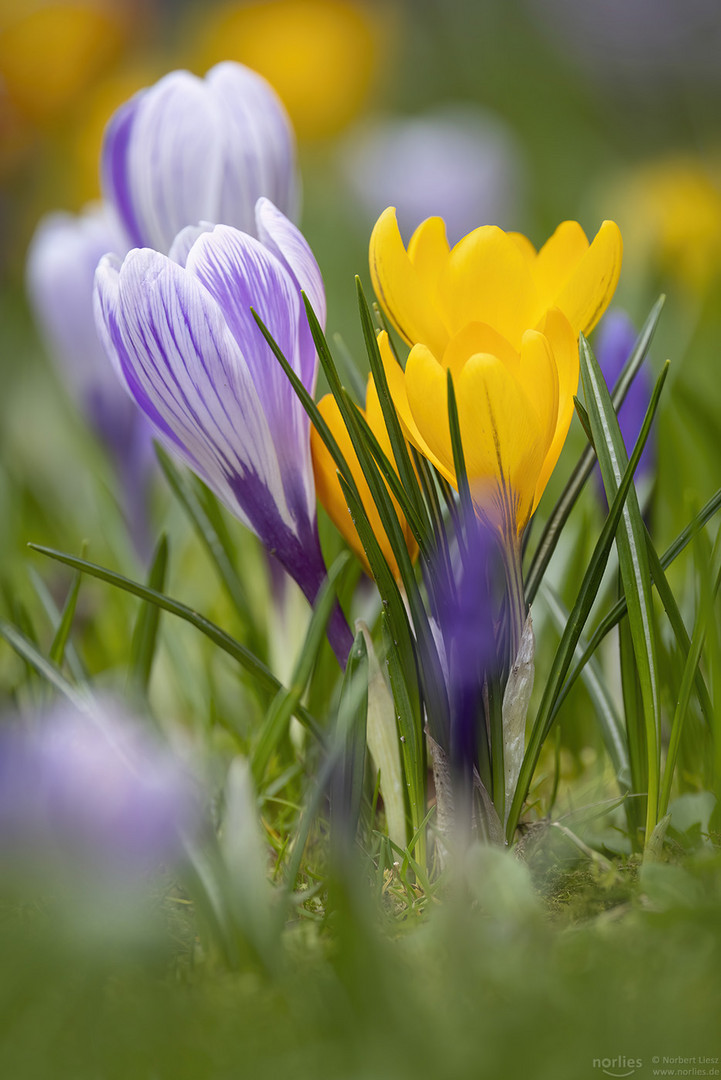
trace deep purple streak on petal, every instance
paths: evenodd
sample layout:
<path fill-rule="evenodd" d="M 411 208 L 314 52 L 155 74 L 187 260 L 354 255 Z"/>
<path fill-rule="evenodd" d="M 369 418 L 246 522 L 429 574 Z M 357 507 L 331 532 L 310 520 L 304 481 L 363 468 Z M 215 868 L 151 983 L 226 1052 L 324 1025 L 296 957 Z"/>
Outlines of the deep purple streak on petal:
<path fill-rule="evenodd" d="M 129 170 L 129 154 L 134 124 L 138 110 L 147 91 L 141 91 L 135 95 L 113 115 L 105 131 L 101 159 L 101 171 L 102 183 L 105 196 L 115 207 L 122 221 L 132 246 L 142 246 L 144 242 L 143 233 L 137 218 L 133 202 L 132 179 Z"/>
<path fill-rule="evenodd" d="M 212 232 L 201 235 L 187 256 L 187 269 L 199 279 L 216 300 L 248 364 L 272 436 L 289 507 L 294 517 L 309 518 L 314 515 L 315 501 L 314 486 L 310 480 L 309 421 L 291 385 L 266 342 L 251 313 L 251 307 L 256 311 L 295 370 L 300 368 L 299 350 L 300 328 L 307 325 L 295 283 L 282 265 L 259 241 L 227 226 L 217 226 Z"/>

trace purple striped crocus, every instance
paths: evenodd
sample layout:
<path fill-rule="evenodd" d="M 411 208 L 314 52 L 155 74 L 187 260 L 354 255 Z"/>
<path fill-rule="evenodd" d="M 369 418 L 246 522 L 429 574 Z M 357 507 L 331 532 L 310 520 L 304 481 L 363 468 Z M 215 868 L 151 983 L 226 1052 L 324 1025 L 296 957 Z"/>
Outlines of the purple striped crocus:
<path fill-rule="evenodd" d="M 179 233 L 168 257 L 151 249 L 132 250 L 123 262 L 110 256 L 101 261 L 96 276 L 96 320 L 105 347 L 120 376 L 161 440 L 210 486 L 232 512 L 256 534 L 313 603 L 325 574 L 317 531 L 315 493 L 309 441 L 309 421 L 291 385 L 256 324 L 250 308 L 254 308 L 303 383 L 312 394 L 317 372 L 317 357 L 300 293 L 304 289 L 322 325 L 325 321 L 325 296 L 320 270 L 302 234 L 269 200 L 260 198 L 255 213 L 256 238 L 226 225 L 190 227 Z M 353 640 L 339 610 L 328 631 L 339 660 L 344 663 Z"/>
<path fill-rule="evenodd" d="M 112 209 L 102 204 L 92 204 L 80 215 L 58 212 L 47 215 L 38 225 L 28 251 L 26 270 L 26 283 L 30 301 L 50 353 L 57 363 L 61 377 L 94 431 L 109 453 L 118 477 L 121 503 L 131 535 L 139 552 L 143 555 L 149 546 L 146 497 L 148 480 L 153 461 L 150 427 L 142 414 L 119 385 L 98 336 L 93 314 L 93 283 L 96 266 L 103 255 L 112 250 L 122 257 L 128 250 L 129 242 Z"/>
<path fill-rule="evenodd" d="M 133 246 L 151 248 L 167 253 L 180 230 L 201 220 L 230 224 L 254 236 L 256 199 L 264 195 L 291 218 L 297 213 L 298 189 L 294 135 L 284 108 L 270 85 L 259 75 L 241 64 L 229 61 L 214 66 L 202 80 L 186 71 L 173 71 L 151 87 L 137 93 L 112 116 L 105 133 L 101 169 L 104 197 L 114 205 Z"/>

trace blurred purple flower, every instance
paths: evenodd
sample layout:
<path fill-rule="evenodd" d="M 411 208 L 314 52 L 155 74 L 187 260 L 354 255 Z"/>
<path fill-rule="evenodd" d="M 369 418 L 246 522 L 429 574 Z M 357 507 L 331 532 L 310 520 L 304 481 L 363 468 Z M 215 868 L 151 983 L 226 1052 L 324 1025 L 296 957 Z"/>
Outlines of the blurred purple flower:
<path fill-rule="evenodd" d="M 497 664 L 494 622 L 497 606 L 492 587 L 494 568 L 498 562 L 498 547 L 494 533 L 473 516 L 464 526 L 462 540 L 451 553 L 451 567 L 446 566 L 440 558 L 433 574 L 434 581 L 430 591 L 438 632 L 437 639 L 449 699 L 451 722 L 449 754 L 454 767 L 467 771 L 478 759 L 477 749 L 482 719 L 482 693 L 485 677 Z"/>
<path fill-rule="evenodd" d="M 0 731 L 0 852 L 12 862 L 44 873 L 82 870 L 127 883 L 163 863 L 181 857 L 184 836 L 191 836 L 200 825 L 200 812 L 191 777 L 173 753 L 114 702 L 103 700 L 85 708 L 61 703 L 47 713 L 32 718 L 32 724 L 6 723 Z"/>
<path fill-rule="evenodd" d="M 317 531 L 314 481 L 310 454 L 309 421 L 291 385 L 263 337 L 250 311 L 253 307 L 308 390 L 313 393 L 317 371 L 317 357 L 299 290 L 304 289 L 322 325 L 325 321 L 325 294 L 319 268 L 302 234 L 268 199 L 259 199 L 256 210 L 257 239 L 226 225 L 181 231 L 168 257 L 150 249 L 133 250 L 122 263 L 110 257 L 103 259 L 96 274 L 96 313 L 98 328 L 112 362 L 159 438 L 208 484 L 235 515 L 252 530 L 292 576 L 312 604 L 325 574 Z M 353 639 L 339 611 L 330 630 L 339 659 L 347 657 Z"/>
<path fill-rule="evenodd" d="M 347 182 L 366 214 L 372 224 L 387 206 L 396 206 L 400 230 L 408 234 L 426 217 L 439 215 L 445 219 L 451 244 L 483 222 L 509 226 L 518 220 L 523 173 L 520 149 L 510 130 L 494 114 L 470 105 L 439 106 L 421 116 L 389 118 L 357 131 L 343 144 L 340 165 Z"/>
<path fill-rule="evenodd" d="M 631 320 L 624 311 L 616 309 L 608 312 L 600 324 L 595 346 L 598 361 L 609 388 L 612 389 L 632 351 L 637 338 L 637 333 Z M 648 366 L 645 362 L 637 373 L 625 399 L 618 412 L 619 424 L 627 452 L 630 456 L 638 438 L 651 397 L 653 385 Z M 636 485 L 654 475 L 656 450 L 652 433 L 642 453 L 636 473 Z M 604 488 L 597 468 L 597 482 L 602 492 Z"/>
<path fill-rule="evenodd" d="M 150 426 L 118 382 L 99 339 L 93 315 L 93 283 L 96 266 L 103 255 L 111 251 L 123 256 L 129 249 L 128 240 L 112 210 L 101 204 L 93 204 L 78 216 L 60 212 L 47 215 L 38 225 L 28 251 L 26 273 L 27 289 L 34 312 L 51 354 L 58 364 L 62 378 L 96 434 L 108 450 L 120 482 L 120 500 L 139 553 L 147 551 L 148 533 L 146 498 L 148 478 L 153 461 Z"/>
<path fill-rule="evenodd" d="M 106 130 L 101 165 L 104 195 L 115 207 L 134 247 L 149 247 L 167 253 L 180 229 L 201 221 L 229 224 L 255 236 L 254 208 L 258 198 L 265 195 L 290 217 L 296 216 L 298 196 L 294 136 L 286 112 L 270 85 L 259 75 L 240 64 L 228 61 L 214 66 L 202 80 L 186 71 L 173 71 L 151 87 L 137 93 L 113 115 Z"/>

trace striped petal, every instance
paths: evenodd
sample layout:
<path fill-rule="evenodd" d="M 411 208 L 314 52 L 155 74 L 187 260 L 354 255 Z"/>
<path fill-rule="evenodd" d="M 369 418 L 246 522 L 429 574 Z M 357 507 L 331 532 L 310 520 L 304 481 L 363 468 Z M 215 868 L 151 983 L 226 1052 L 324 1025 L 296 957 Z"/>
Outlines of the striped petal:
<path fill-rule="evenodd" d="M 130 391 L 160 435 L 210 485 L 235 514 L 248 524 L 289 569 L 298 563 L 298 553 L 314 534 L 314 523 L 294 516 L 287 502 L 274 443 L 255 383 L 246 361 L 215 300 L 194 276 L 157 252 L 143 250 L 131 252 L 119 272 L 106 263 L 99 268 L 97 280 L 97 306 L 101 332 L 114 354 Z"/>
<path fill-rule="evenodd" d="M 292 126 L 282 103 L 270 84 L 258 73 L 241 64 L 227 61 L 214 66 L 206 75 L 205 84 L 220 113 L 227 139 L 217 221 L 230 224 L 249 232 L 254 232 L 255 205 L 260 196 L 266 196 L 286 214 L 295 218 L 298 213 L 299 193 L 296 172 L 296 149 Z"/>
<path fill-rule="evenodd" d="M 304 356 L 306 369 L 314 364 L 315 352 L 295 281 L 276 258 L 257 240 L 228 226 L 220 225 L 200 235 L 187 256 L 186 270 L 202 283 L 219 305 L 226 323 L 244 356 L 273 441 L 289 505 L 299 514 L 312 518 L 315 500 L 309 449 L 309 421 L 289 381 L 265 340 L 252 315 L 251 308 L 256 311 L 295 371 L 302 374 Z"/>

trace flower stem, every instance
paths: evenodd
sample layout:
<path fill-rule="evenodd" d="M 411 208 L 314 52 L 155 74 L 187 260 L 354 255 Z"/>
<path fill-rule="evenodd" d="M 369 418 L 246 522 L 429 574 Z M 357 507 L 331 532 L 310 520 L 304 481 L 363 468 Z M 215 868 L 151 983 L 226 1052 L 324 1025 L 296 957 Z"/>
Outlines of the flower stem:
<path fill-rule="evenodd" d="M 519 651 L 527 615 L 527 611 L 522 572 L 522 543 L 512 522 L 509 527 L 504 528 L 501 546 L 507 584 L 509 607 L 510 666 L 514 663 Z"/>

